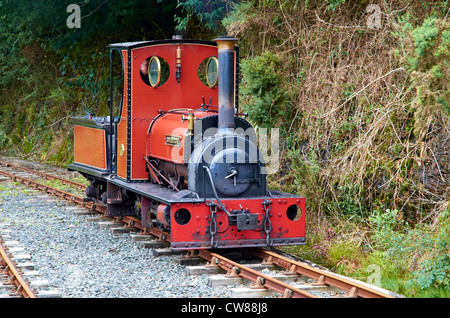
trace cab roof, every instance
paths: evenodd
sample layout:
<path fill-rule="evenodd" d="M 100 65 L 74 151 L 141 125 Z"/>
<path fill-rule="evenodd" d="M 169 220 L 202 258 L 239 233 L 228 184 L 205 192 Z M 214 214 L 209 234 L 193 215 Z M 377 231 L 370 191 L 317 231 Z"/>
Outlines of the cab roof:
<path fill-rule="evenodd" d="M 201 40 L 179 39 L 167 39 L 165 40 L 160 40 L 142 41 L 126 42 L 110 44 L 107 46 L 111 49 L 132 49 L 146 46 L 163 44 L 174 43 L 174 44 L 179 43 L 202 44 L 216 46 L 216 42 L 212 41 Z"/>

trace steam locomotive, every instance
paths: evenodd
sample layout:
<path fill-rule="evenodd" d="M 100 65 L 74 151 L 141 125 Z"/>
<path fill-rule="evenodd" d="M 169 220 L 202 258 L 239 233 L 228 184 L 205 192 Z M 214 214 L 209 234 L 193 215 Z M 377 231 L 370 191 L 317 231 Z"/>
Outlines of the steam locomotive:
<path fill-rule="evenodd" d="M 256 131 L 238 109 L 239 50 L 234 37 L 224 36 L 211 41 L 186 40 L 179 37 L 167 40 L 110 44 L 111 94 L 110 116 L 102 117 L 85 116 L 72 118 L 74 126 L 74 160 L 68 170 L 80 172 L 89 182 L 85 199 L 105 206 L 107 215 L 116 217 L 131 216 L 137 218 L 148 231 L 157 228 L 169 234 L 172 249 L 194 249 L 292 245 L 305 244 L 305 197 L 266 189 L 265 159 L 257 145 Z M 113 103 L 113 82 L 117 77 L 113 72 L 113 64 L 118 55 L 122 66 L 123 93 L 118 106 Z"/>

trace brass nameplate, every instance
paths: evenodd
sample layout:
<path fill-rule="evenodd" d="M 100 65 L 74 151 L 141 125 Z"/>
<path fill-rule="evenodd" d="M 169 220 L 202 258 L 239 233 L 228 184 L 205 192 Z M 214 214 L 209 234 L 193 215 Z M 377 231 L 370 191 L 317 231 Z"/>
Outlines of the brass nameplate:
<path fill-rule="evenodd" d="M 180 136 L 168 135 L 166 135 L 165 138 L 165 144 L 171 146 L 175 146 L 179 147 L 180 146 L 181 138 Z"/>

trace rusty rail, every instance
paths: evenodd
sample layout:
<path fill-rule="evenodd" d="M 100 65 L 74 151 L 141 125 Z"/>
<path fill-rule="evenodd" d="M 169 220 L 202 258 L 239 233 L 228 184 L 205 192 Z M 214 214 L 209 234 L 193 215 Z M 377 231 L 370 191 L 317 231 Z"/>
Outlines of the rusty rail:
<path fill-rule="evenodd" d="M 0 274 L 9 276 L 11 278 L 7 283 L 8 285 L 15 286 L 16 290 L 15 293 L 25 298 L 35 298 L 37 297 L 26 281 L 21 275 L 17 268 L 15 267 L 14 262 L 10 259 L 6 250 L 2 244 L 2 240 L 0 240 Z"/>
<path fill-rule="evenodd" d="M 208 261 L 209 261 L 212 266 L 218 266 L 228 272 L 228 275 L 237 275 L 250 280 L 265 288 L 277 291 L 285 297 L 294 298 L 317 298 L 317 297 L 307 292 L 297 288 L 270 276 L 233 261 L 209 250 L 199 250 L 199 256 Z"/>
<path fill-rule="evenodd" d="M 92 210 L 104 213 L 106 212 L 106 206 L 93 203 L 95 202 L 85 202 L 81 196 L 59 189 L 58 188 L 46 185 L 35 180 L 16 175 L 12 173 L 0 170 L 0 174 L 9 177 L 12 181 L 16 181 L 24 184 L 28 186 L 42 191 L 69 201 L 76 203 Z"/>
<path fill-rule="evenodd" d="M 0 166 L 3 166 L 8 167 L 26 172 L 32 173 L 38 175 L 43 178 L 47 180 L 57 180 L 63 183 L 64 184 L 77 187 L 78 189 L 82 189 L 86 187 L 86 185 L 82 183 L 70 180 L 57 176 L 52 175 L 42 172 L 28 168 L 12 164 L 7 162 L 1 161 L 0 162 Z"/>
<path fill-rule="evenodd" d="M 376 298 L 397 298 L 393 294 L 388 291 L 383 291 L 375 286 L 356 281 L 340 275 L 324 270 L 316 268 L 301 262 L 299 262 L 270 251 L 262 249 L 253 249 L 252 253 L 262 259 L 264 263 L 271 263 L 280 266 L 284 268 L 293 274 L 305 275 L 316 280 L 315 285 L 326 285 L 335 287 L 345 291 L 349 297 Z"/>
<path fill-rule="evenodd" d="M 259 248 L 256 248 L 247 250 L 252 254 L 262 259 L 262 263 L 266 265 L 272 264 L 284 268 L 291 274 L 296 274 L 315 279 L 314 286 L 329 286 L 337 288 L 346 292 L 346 297 L 375 298 L 397 298 L 402 296 L 389 291 L 330 272 L 326 270 L 319 269 L 283 256 L 274 252 Z M 239 276 L 254 282 L 258 287 L 273 290 L 289 298 L 317 298 L 316 296 L 256 270 L 254 270 L 242 264 L 237 263 L 221 255 L 210 250 L 198 250 L 198 256 L 208 261 L 208 266 L 217 266 L 226 271 L 228 276 Z"/>

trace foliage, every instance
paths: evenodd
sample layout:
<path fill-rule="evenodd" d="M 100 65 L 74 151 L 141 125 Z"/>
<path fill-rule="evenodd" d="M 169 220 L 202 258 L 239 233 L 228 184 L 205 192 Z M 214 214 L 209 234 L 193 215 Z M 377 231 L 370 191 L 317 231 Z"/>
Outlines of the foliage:
<path fill-rule="evenodd" d="M 427 17 L 421 25 L 415 26 L 411 21 L 411 15 L 408 14 L 399 19 L 401 30 L 396 33 L 398 37 L 402 39 L 405 45 L 403 50 L 397 49 L 396 53 L 400 60 L 411 75 L 412 81 L 412 85 L 417 91 L 417 99 L 414 116 L 416 124 L 415 133 L 422 140 L 428 128 L 428 123 L 434 112 L 439 111 L 436 107 L 440 107 L 450 116 L 450 23 L 446 17 L 440 19 L 434 16 Z"/>
<path fill-rule="evenodd" d="M 289 99 L 286 89 L 282 86 L 283 74 L 284 69 L 281 58 L 271 52 L 266 52 L 258 56 L 244 60 L 241 64 L 242 75 L 243 81 L 240 90 L 244 105 L 244 109 L 255 124 L 261 127 L 268 128 L 278 127 L 284 116 L 286 116 L 286 109 Z"/>
<path fill-rule="evenodd" d="M 68 119 L 74 115 L 83 115 L 88 112 L 97 115 L 109 115 L 109 53 L 107 47 L 109 43 L 167 38 L 172 36 L 175 24 L 172 18 L 176 7 L 176 0 L 165 1 L 159 0 L 146 1 L 94 0 L 79 3 L 81 14 L 81 28 L 68 28 L 66 21 L 70 14 L 67 10 L 68 2 L 51 0 L 42 1 L 21 0 L 20 6 L 14 1 L 0 1 L 0 140 L 1 152 L 10 154 L 19 153 L 31 158 L 59 163 L 69 163 L 72 159 L 72 128 Z M 116 69 L 115 74 L 121 74 Z"/>
<path fill-rule="evenodd" d="M 399 211 L 394 209 L 394 210 L 387 209 L 385 212 L 383 212 L 376 210 L 373 214 L 369 216 L 368 221 L 375 226 L 375 232 L 377 236 L 377 241 L 383 244 L 382 239 L 387 236 L 390 236 L 385 234 L 392 234 L 394 230 L 398 229 L 401 225 L 402 221 L 401 223 L 399 216 Z"/>
<path fill-rule="evenodd" d="M 414 295 L 421 294 L 426 290 L 430 288 L 438 289 L 447 289 L 450 285 L 450 258 L 449 253 L 450 243 L 450 210 L 446 210 L 441 213 L 437 223 L 433 226 L 425 224 L 420 225 L 413 228 L 404 224 L 401 219 L 401 215 L 398 210 L 391 210 L 387 209 L 385 212 L 375 211 L 369 218 L 369 222 L 373 228 L 377 251 L 383 252 L 383 256 L 388 262 L 383 266 L 389 266 L 389 262 L 397 268 L 397 273 L 401 272 L 405 280 L 404 287 L 408 289 L 410 294 Z"/>
<path fill-rule="evenodd" d="M 325 0 L 326 3 L 328 8 L 333 11 L 340 5 L 344 4 L 347 1 L 345 0 Z"/>
<path fill-rule="evenodd" d="M 437 235 L 438 228 L 448 232 L 448 227 L 431 225 L 449 201 L 450 159 L 450 120 L 447 107 L 449 78 L 448 55 L 448 1 L 418 1 L 376 2 L 381 12 L 381 28 L 371 29 L 368 25 L 367 7 L 372 1 L 333 0 L 315 1 L 240 1 L 223 21 L 228 33 L 240 39 L 241 74 L 240 105 L 249 115 L 249 120 L 260 126 L 280 128 L 282 157 L 278 173 L 269 177 L 269 185 L 306 196 L 309 221 L 307 245 L 297 249 L 304 256 L 359 277 L 368 277 L 367 268 L 374 264 L 382 269 L 382 285 L 412 296 L 435 292 L 424 286 L 436 286 L 437 291 L 446 288 L 447 259 L 445 252 L 446 235 Z M 372 229 L 346 233 L 343 223 L 354 222 L 362 227 L 367 220 Z M 264 112 L 270 116 L 261 117 Z"/>
<path fill-rule="evenodd" d="M 185 31 L 192 26 L 191 23 L 194 18 L 198 19 L 206 30 L 220 33 L 224 32 L 221 21 L 230 10 L 235 1 L 217 0 L 208 1 L 194 0 L 177 0 L 177 7 L 182 9 L 183 16 L 175 15 L 175 20 L 177 23 L 176 30 L 181 31 Z"/>
<path fill-rule="evenodd" d="M 432 287 L 443 287 L 448 290 L 450 286 L 450 210 L 446 210 L 441 213 L 438 219 L 437 229 L 432 238 L 431 244 L 428 245 L 429 248 L 427 252 L 429 256 L 420 265 L 413 273 L 415 278 L 410 282 L 414 285 L 416 285 L 423 290 Z"/>
<path fill-rule="evenodd" d="M 242 1 L 234 6 L 234 10 L 222 21 L 229 33 L 240 39 L 242 80 L 240 92 L 242 109 L 249 113 L 249 120 L 264 127 L 280 127 L 283 167 L 273 180 L 281 180 L 280 188 L 287 191 L 294 190 L 311 198 L 311 205 L 319 211 L 328 214 L 364 218 L 374 209 L 401 208 L 408 221 L 415 222 L 439 209 L 448 197 L 447 187 L 450 174 L 448 136 L 450 118 L 437 106 L 438 100 L 444 103 L 448 89 L 448 73 L 447 38 L 445 16 L 448 10 L 442 2 L 416 3 L 399 2 L 394 5 L 379 4 L 383 17 L 380 30 L 367 28 L 368 14 L 365 10 L 369 1 Z M 430 81 L 407 63 L 417 55 L 419 68 L 427 61 L 426 72 L 432 75 L 433 92 L 420 88 Z M 409 21 L 411 28 L 406 27 L 404 21 Z M 392 54 L 394 48 L 400 53 Z"/>

